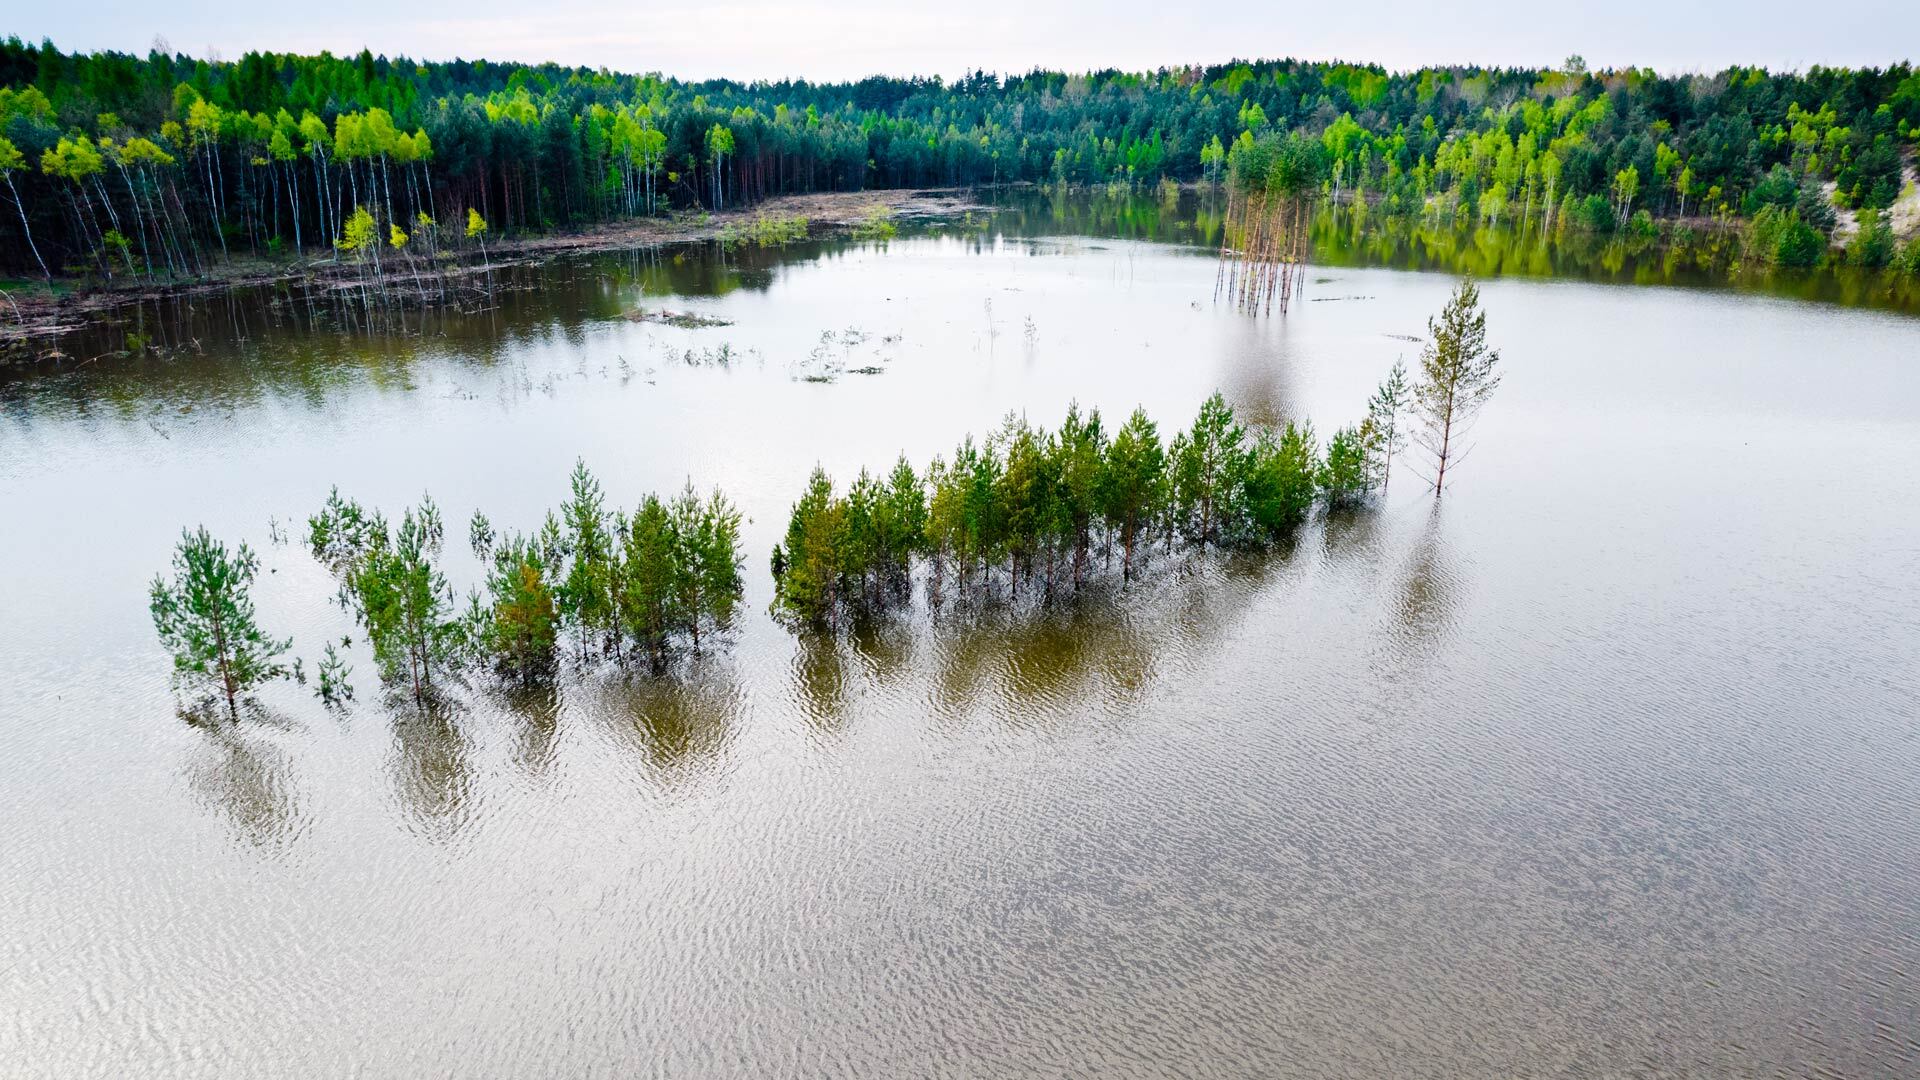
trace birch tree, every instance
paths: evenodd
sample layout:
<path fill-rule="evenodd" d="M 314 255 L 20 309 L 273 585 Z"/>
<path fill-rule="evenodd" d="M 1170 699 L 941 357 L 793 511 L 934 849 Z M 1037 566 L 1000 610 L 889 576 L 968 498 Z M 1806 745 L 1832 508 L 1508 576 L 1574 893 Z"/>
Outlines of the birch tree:
<path fill-rule="evenodd" d="M 0 135 L 0 177 L 4 178 L 19 215 L 23 231 L 29 247 L 45 279 L 50 283 L 50 273 L 33 239 L 30 225 L 13 176 L 15 172 L 25 167 L 25 158 L 13 143 Z"/>

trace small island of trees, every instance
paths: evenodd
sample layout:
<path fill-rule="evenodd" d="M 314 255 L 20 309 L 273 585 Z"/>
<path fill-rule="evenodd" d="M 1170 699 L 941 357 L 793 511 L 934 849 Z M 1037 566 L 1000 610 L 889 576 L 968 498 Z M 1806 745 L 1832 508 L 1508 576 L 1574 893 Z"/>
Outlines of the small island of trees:
<path fill-rule="evenodd" d="M 1145 564 L 1178 551 L 1261 550 L 1287 538 L 1318 508 L 1359 508 L 1389 483 L 1397 454 L 1418 445 L 1431 490 L 1443 493 L 1473 420 L 1501 380 L 1475 284 L 1466 280 L 1432 321 L 1415 380 L 1396 362 L 1357 423 L 1338 429 L 1322 447 L 1309 424 L 1246 425 L 1217 391 L 1204 402 L 1191 425 L 1167 438 L 1141 408 L 1112 428 L 1098 410 L 1072 408 L 1051 432 L 1012 416 L 984 440 L 967 439 L 919 472 L 902 456 L 883 477 L 863 470 L 844 494 L 816 467 L 772 555 L 773 611 L 794 627 L 838 628 L 850 616 L 871 615 L 910 602 L 916 576 L 925 579 L 929 603 L 1027 593 L 1049 601 L 1107 573 L 1131 583 Z M 479 511 L 468 522 L 468 544 L 488 572 L 461 607 L 440 562 L 447 526 L 430 496 L 394 521 L 334 490 L 307 523 L 306 549 L 336 577 L 339 602 L 360 626 L 384 685 L 424 709 L 448 681 L 473 672 L 522 686 L 552 682 L 563 662 L 637 664 L 659 674 L 731 626 L 743 594 L 738 512 L 721 492 L 646 496 L 632 512 L 609 510 L 600 483 L 581 461 L 570 475 L 568 498 L 531 533 L 502 533 Z M 240 699 L 259 684 L 305 671 L 281 661 L 292 645 L 257 626 L 251 594 L 259 560 L 244 543 L 231 553 L 204 528 L 182 534 L 171 577 L 154 580 L 149 601 L 156 632 L 173 659 L 177 687 L 238 717 Z M 350 698 L 349 640 L 326 645 L 317 665 L 317 695 L 332 705 Z"/>
<path fill-rule="evenodd" d="M 664 671 L 678 654 L 700 652 L 704 641 L 731 626 L 742 592 L 738 513 L 719 491 L 702 498 L 691 486 L 669 499 L 649 494 L 632 513 L 609 510 L 597 478 L 580 462 L 570 478 L 570 497 L 533 532 L 502 534 L 478 511 L 469 523 L 469 544 L 488 572 L 461 607 L 440 562 L 446 531 L 440 510 L 430 497 L 403 511 L 397 522 L 334 491 L 308 523 L 306 547 L 337 578 L 339 602 L 358 623 L 384 684 L 422 708 L 433 701 L 447 681 L 479 673 L 521 686 L 549 682 L 565 658 L 582 665 L 602 661 Z M 211 688 L 234 717 L 240 696 L 268 680 L 305 673 L 280 662 L 291 642 L 273 639 L 256 626 L 250 594 L 258 559 L 244 544 L 232 555 L 203 528 L 186 533 L 175 554 L 175 580 L 157 579 L 152 588 L 152 617 L 184 691 Z M 351 697 L 350 668 L 331 642 L 319 660 L 316 694 L 332 705 Z M 190 712 L 209 699 L 201 694 L 189 699 Z"/>
<path fill-rule="evenodd" d="M 1142 408 L 1113 429 L 1098 411 L 1072 407 L 1052 432 L 1013 415 L 985 439 L 965 438 L 953 452 L 919 471 L 903 456 L 882 476 L 863 468 L 844 494 L 816 467 L 770 560 L 776 588 L 773 610 L 796 624 L 836 629 L 850 616 L 871 615 L 910 601 L 917 568 L 922 567 L 930 604 L 952 597 L 988 598 L 1003 585 L 1011 601 L 1024 589 L 1046 598 L 1079 589 L 1093 574 L 1117 572 L 1125 582 L 1156 552 L 1266 548 L 1292 534 L 1318 506 L 1356 508 L 1389 482 L 1394 457 L 1412 440 L 1424 451 L 1431 489 L 1442 493 L 1461 458 L 1464 435 L 1500 381 L 1497 352 L 1488 348 L 1477 286 L 1463 281 L 1430 329 L 1416 383 L 1396 363 L 1357 424 L 1336 430 L 1323 448 L 1305 422 L 1274 428 L 1244 425 L 1217 391 L 1203 403 L 1191 426 L 1166 438 Z"/>

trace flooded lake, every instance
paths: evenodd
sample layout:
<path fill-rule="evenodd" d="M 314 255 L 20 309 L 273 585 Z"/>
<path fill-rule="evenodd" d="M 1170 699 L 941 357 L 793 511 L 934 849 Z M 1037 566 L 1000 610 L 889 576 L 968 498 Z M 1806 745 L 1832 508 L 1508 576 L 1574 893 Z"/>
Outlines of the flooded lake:
<path fill-rule="evenodd" d="M 1203 232 L 1028 211 L 879 243 L 833 242 L 719 256 L 712 247 L 587 257 L 503 272 L 495 301 L 370 331 L 298 296 L 269 292 L 128 313 L 94 348 L 138 336 L 166 352 L 0 373 L 0 1063 L 6 1075 L 1315 1076 L 1920 1075 L 1920 317 L 1750 293 L 1508 277 L 1481 286 L 1506 375 L 1443 502 L 1401 475 L 1374 511 L 1318 519 L 1275 555 L 1172 562 L 1058 606 L 908 613 L 833 639 L 793 634 L 769 618 L 768 553 L 816 462 L 843 480 L 902 451 L 919 464 L 1015 411 L 1052 426 L 1073 400 L 1117 418 L 1141 404 L 1168 430 L 1218 388 L 1244 419 L 1344 425 L 1448 297 L 1449 273 L 1317 266 L 1288 316 L 1253 320 L 1212 299 L 1216 264 Z M 532 697 L 474 682 L 447 717 L 384 699 L 331 576 L 297 542 L 330 487 L 393 513 L 430 491 L 456 534 L 476 507 L 506 529 L 535 528 L 584 458 L 618 507 L 686 483 L 723 487 L 746 514 L 747 598 L 728 644 L 664 679 L 599 669 Z M 352 635 L 357 701 L 336 713 L 290 682 L 266 690 L 263 715 L 209 729 L 178 718 L 145 593 L 185 525 L 261 552 L 260 617 L 312 667 L 324 643 Z M 732 325 L 688 330 L 620 317 L 638 305 L 696 311 Z M 462 596 L 481 574 L 463 543 L 448 543 L 448 573 Z"/>

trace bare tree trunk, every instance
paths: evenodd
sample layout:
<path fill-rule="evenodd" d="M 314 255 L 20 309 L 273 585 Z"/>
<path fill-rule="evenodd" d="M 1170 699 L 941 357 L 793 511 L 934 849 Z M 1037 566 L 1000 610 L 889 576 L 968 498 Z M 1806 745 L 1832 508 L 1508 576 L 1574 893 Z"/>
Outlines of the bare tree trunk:
<path fill-rule="evenodd" d="M 31 250 L 43 274 L 43 279 L 50 283 L 50 273 L 33 240 L 28 219 L 24 211 L 24 206 L 19 197 L 11 173 L 7 172 L 5 176 L 22 223 L 23 230 Z"/>

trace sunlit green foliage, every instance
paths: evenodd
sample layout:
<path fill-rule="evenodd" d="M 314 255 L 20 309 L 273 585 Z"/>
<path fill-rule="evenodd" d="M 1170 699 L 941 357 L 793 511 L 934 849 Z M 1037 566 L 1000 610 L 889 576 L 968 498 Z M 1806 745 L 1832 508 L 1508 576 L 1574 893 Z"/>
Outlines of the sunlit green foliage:
<path fill-rule="evenodd" d="M 1791 268 L 1803 268 L 1813 266 L 1818 262 L 1826 247 L 1825 237 L 1801 220 L 1798 210 L 1770 204 L 1762 207 L 1748 225 L 1744 235 L 1744 250 L 1747 257 L 1767 266 Z"/>
<path fill-rule="evenodd" d="M 1628 225 L 1642 208 L 1651 219 L 1748 217 L 1785 196 L 1808 228 L 1827 234 L 1826 214 L 1886 208 L 1902 191 L 1920 117 L 1920 79 L 1909 66 L 1774 73 L 1748 67 L 1666 77 L 1644 69 L 1442 67 L 1392 73 L 1379 66 L 1280 60 L 1139 72 L 972 74 L 953 80 L 873 77 L 850 83 L 687 81 L 574 67 L 253 52 L 227 63 L 178 55 L 72 54 L 10 38 L 0 46 L 0 132 L 25 164 L 5 171 L 20 213 L 0 216 L 0 258 L 12 269 L 38 268 L 41 242 L 49 266 L 108 270 L 138 257 L 152 272 L 201 273 L 207 254 L 341 238 L 348 207 L 366 206 L 383 241 L 425 212 L 455 242 L 693 206 L 719 208 L 797 192 L 1024 181 L 1151 188 L 1164 178 L 1226 180 L 1237 155 L 1251 181 L 1250 144 L 1310 150 L 1317 163 L 1304 187 L 1387 214 L 1474 224 L 1563 225 L 1602 230 Z M 101 243 L 109 227 L 129 241 L 117 254 Z M 491 220 L 495 233 L 460 227 Z"/>
<path fill-rule="evenodd" d="M 786 538 L 772 553 L 777 613 L 799 623 L 834 629 L 852 614 L 873 614 L 908 599 L 916 561 L 924 565 L 930 601 L 992 593 L 1002 581 L 1013 599 L 1029 586 L 1046 598 L 1085 583 L 1099 554 L 1110 567 L 1117 553 L 1122 579 L 1133 578 L 1153 541 L 1199 549 L 1209 544 L 1252 549 L 1282 539 L 1307 519 L 1319 497 L 1356 504 L 1375 488 L 1374 441 L 1362 427 L 1341 432 L 1338 468 L 1324 468 L 1308 427 L 1290 424 L 1279 430 L 1242 425 L 1221 395 L 1209 397 L 1191 427 L 1166 444 L 1145 412 L 1137 409 L 1110 439 L 1100 414 L 1072 407 L 1056 432 L 1011 416 L 986 440 L 964 439 L 951 456 L 936 458 L 921 477 L 902 458 L 883 482 L 864 470 L 843 495 L 818 467 L 790 514 Z"/>
<path fill-rule="evenodd" d="M 632 515 L 608 511 L 601 485 L 582 461 L 570 476 L 568 498 L 532 534 L 501 533 L 477 510 L 469 522 L 469 546 L 487 569 L 483 588 L 470 592 L 465 611 L 455 614 L 452 589 L 437 563 L 443 532 L 439 512 L 430 499 L 405 514 L 393 530 L 383 517 L 334 492 L 308 525 L 308 548 L 341 580 L 341 601 L 363 625 L 384 679 L 425 702 L 443 673 L 472 664 L 522 684 L 548 681 L 557 673 L 562 651 L 581 662 L 639 656 L 662 668 L 683 642 L 697 652 L 706 636 L 730 626 L 743 590 L 739 552 L 740 515 L 719 491 L 703 499 L 689 487 L 670 502 L 648 495 Z"/>
<path fill-rule="evenodd" d="M 796 215 L 776 215 L 756 214 L 751 221 L 739 224 L 729 224 L 722 229 L 719 239 L 723 247 L 732 248 L 745 246 L 762 247 L 778 247 L 806 240 L 809 234 L 809 219 Z"/>
<path fill-rule="evenodd" d="M 850 235 L 856 240 L 887 240 L 897 235 L 898 228 L 894 219 L 895 214 L 889 207 L 877 205 L 871 208 L 850 230 Z"/>

